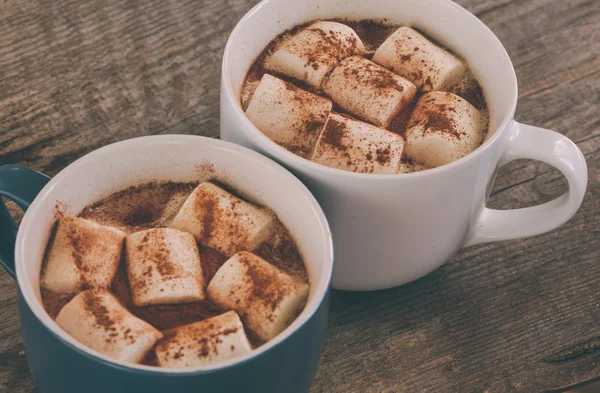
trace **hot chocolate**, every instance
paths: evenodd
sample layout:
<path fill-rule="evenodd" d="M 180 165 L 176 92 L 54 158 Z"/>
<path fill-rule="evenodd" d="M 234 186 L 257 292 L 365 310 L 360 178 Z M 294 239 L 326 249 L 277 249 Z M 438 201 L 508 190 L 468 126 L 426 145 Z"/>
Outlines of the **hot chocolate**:
<path fill-rule="evenodd" d="M 200 366 L 242 355 L 274 337 L 289 325 L 302 310 L 308 294 L 308 278 L 306 269 L 293 237 L 272 211 L 241 199 L 225 185 L 210 182 L 197 183 L 152 182 L 128 188 L 84 208 L 77 217 L 59 217 L 48 245 L 41 277 L 41 291 L 46 310 L 64 330 L 86 345 L 115 359 L 164 367 Z"/>
<path fill-rule="evenodd" d="M 292 28 L 273 39 L 252 65 L 243 84 L 240 99 L 247 116 L 259 130 L 275 142 L 301 157 L 331 167 L 361 173 L 407 173 L 440 166 L 461 158 L 476 149 L 483 141 L 487 132 L 488 112 L 481 88 L 464 60 L 413 28 L 375 20 L 352 21 L 331 20 L 312 22 Z M 330 144 L 334 124 L 341 122 L 345 131 L 337 134 L 340 143 Z M 378 151 L 389 151 L 390 158 L 383 163 Z"/>

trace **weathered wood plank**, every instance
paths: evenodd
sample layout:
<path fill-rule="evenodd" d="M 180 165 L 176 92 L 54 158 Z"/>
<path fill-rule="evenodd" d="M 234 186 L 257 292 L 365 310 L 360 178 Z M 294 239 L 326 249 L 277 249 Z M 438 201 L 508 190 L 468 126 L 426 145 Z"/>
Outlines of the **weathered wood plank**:
<path fill-rule="evenodd" d="M 534 392 L 557 391 L 600 377 L 600 220 L 600 56 L 600 2 L 592 0 L 460 0 L 461 4 L 478 16 L 501 38 L 514 63 L 521 90 L 516 120 L 553 129 L 577 141 L 588 161 L 590 184 L 582 209 L 563 228 L 535 238 L 474 247 L 463 251 L 430 276 L 400 288 L 370 293 L 334 292 L 327 343 L 312 393 L 379 392 Z M 53 175 L 83 154 L 111 142 L 142 135 L 165 133 L 183 133 L 218 136 L 218 97 L 220 60 L 226 39 L 237 20 L 255 3 L 251 0 L 203 1 L 167 1 L 9 0 L 2 3 L 0 15 L 0 162 L 25 164 Z M 553 198 L 567 190 L 566 182 L 555 169 L 541 163 L 520 160 L 502 167 L 489 202 L 491 207 L 502 209 L 533 205 Z M 2 271 L 0 281 L 0 392 L 33 393 L 20 339 L 14 282 Z"/>

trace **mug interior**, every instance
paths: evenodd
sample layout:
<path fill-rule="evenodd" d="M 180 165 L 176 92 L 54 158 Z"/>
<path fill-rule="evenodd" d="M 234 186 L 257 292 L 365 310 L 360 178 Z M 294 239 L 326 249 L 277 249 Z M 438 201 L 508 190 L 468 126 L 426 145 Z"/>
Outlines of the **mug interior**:
<path fill-rule="evenodd" d="M 18 283 L 27 303 L 38 319 L 55 334 L 74 347 L 106 361 L 127 367 L 155 372 L 186 373 L 219 369 L 240 363 L 267 351 L 282 341 L 310 318 L 322 301 L 328 289 L 332 273 L 333 249 L 327 221 L 319 205 L 304 185 L 278 164 L 252 151 L 223 141 L 196 136 L 166 135 L 132 139 L 101 148 L 76 161 L 61 172 L 42 190 L 26 213 L 19 229 L 16 246 L 16 270 Z M 195 368 L 167 369 L 131 364 L 115 361 L 83 345 L 62 330 L 49 316 L 43 308 L 39 286 L 40 270 L 47 241 L 58 210 L 70 215 L 77 215 L 84 207 L 117 191 L 149 181 L 171 181 L 180 182 L 201 181 L 214 178 L 229 185 L 248 200 L 273 209 L 295 238 L 306 265 L 310 283 L 310 293 L 306 307 L 297 319 L 286 330 L 264 345 L 243 356 L 214 365 Z"/>
<path fill-rule="evenodd" d="M 419 175 L 436 172 L 449 165 L 453 165 L 484 149 L 494 141 L 513 117 L 517 99 L 517 82 L 512 64 L 502 44 L 486 25 L 463 8 L 449 0 L 264 0 L 252 9 L 238 24 L 232 33 L 225 49 L 222 72 L 225 91 L 238 116 L 242 117 L 256 140 L 277 158 L 328 171 L 334 171 L 341 175 L 354 176 L 385 177 L 398 175 L 366 175 L 325 167 L 297 157 L 268 139 L 246 117 L 240 104 L 240 92 L 248 69 L 267 44 L 279 34 L 292 27 L 312 20 L 339 18 L 351 20 L 372 19 L 386 19 L 392 22 L 415 27 L 422 31 L 466 60 L 474 75 L 481 85 L 490 111 L 489 129 L 485 143 L 474 152 L 459 160 L 441 167 L 406 175 Z"/>

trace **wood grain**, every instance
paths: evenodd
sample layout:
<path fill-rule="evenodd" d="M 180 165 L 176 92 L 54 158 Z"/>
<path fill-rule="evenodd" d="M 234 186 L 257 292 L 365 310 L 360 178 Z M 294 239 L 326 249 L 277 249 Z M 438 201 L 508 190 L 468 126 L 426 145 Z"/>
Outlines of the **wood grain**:
<path fill-rule="evenodd" d="M 593 0 L 463 0 L 458 2 L 482 19 L 501 39 L 513 60 L 521 90 L 516 120 L 557 130 L 576 141 L 588 160 L 590 185 L 582 208 L 569 223 L 550 233 L 530 239 L 477 246 L 462 251 L 444 266 L 423 279 L 399 288 L 371 293 L 334 292 L 326 347 L 312 393 L 463 392 L 467 393 L 554 392 L 600 378 L 600 111 L 600 2 Z M 0 6 L 0 164 L 19 163 L 53 175 L 77 158 L 101 146 L 123 139 L 150 134 L 179 133 L 218 136 L 219 67 L 226 38 L 238 19 L 255 3 L 251 0 L 191 1 L 3 0 Z M 489 204 L 500 209 L 528 206 L 552 199 L 567 190 L 566 182 L 557 171 L 539 162 L 516 161 L 501 168 Z M 14 282 L 2 271 L 0 285 L 0 392 L 34 393 L 20 339 Z"/>

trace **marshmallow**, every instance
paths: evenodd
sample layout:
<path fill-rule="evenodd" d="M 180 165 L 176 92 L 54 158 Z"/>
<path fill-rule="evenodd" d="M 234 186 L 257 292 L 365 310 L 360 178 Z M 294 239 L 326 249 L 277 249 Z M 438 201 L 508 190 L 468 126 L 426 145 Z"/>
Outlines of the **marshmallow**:
<path fill-rule="evenodd" d="M 274 218 L 270 213 L 240 199 L 211 183 L 206 182 L 199 185 L 191 194 L 185 202 L 169 227 L 192 233 L 198 242 L 205 246 L 212 248 L 227 256 L 233 256 L 236 252 L 245 250 L 252 251 L 258 248 L 260 244 L 269 238 L 274 228 Z"/>
<path fill-rule="evenodd" d="M 157 345 L 155 350 L 158 366 L 170 368 L 203 366 L 241 356 L 251 351 L 252 347 L 246 335 L 241 321 L 237 313 L 233 311 L 229 311 L 223 314 L 191 324 L 175 328 L 166 332 L 164 337 Z"/>
<path fill-rule="evenodd" d="M 292 84 L 265 73 L 245 113 L 252 123 L 264 134 L 276 143 L 305 158 L 310 156 L 319 133 L 332 107 L 332 101 L 296 87 Z"/>
<path fill-rule="evenodd" d="M 423 92 L 438 90 L 446 90 L 461 81 L 466 69 L 461 60 L 445 50 L 434 44 L 418 32 L 408 27 L 401 27 L 383 42 L 374 54 L 373 61 L 415 83 L 419 90 Z"/>
<path fill-rule="evenodd" d="M 119 230 L 77 217 L 65 217 L 58 220 L 55 237 L 50 247 L 40 285 L 45 289 L 58 293 L 76 293 L 89 288 L 109 288 L 117 272 L 120 260 L 123 241 L 125 234 Z"/>
<path fill-rule="evenodd" d="M 362 54 L 366 52 L 364 45 L 353 29 L 341 23 L 328 21 L 319 21 L 308 26 L 293 35 L 283 39 L 281 43 L 277 45 L 273 54 L 269 56 L 265 64 L 265 68 L 270 71 L 286 75 L 305 82 L 314 87 L 320 87 L 326 75 L 343 59 L 354 54 Z"/>
<path fill-rule="evenodd" d="M 169 228 L 154 228 L 148 230 L 137 232 L 127 237 L 126 242 L 127 264 L 127 272 L 130 285 L 133 303 L 137 306 L 143 306 L 157 304 L 176 304 L 200 301 L 205 299 L 203 275 L 199 253 L 195 240 L 192 234 Z"/>
<path fill-rule="evenodd" d="M 339 169 L 363 173 L 383 173 L 387 174 L 396 173 L 401 162 L 404 143 L 402 136 L 387 130 L 337 114 L 331 113 L 317 142 L 312 160 L 320 164 Z"/>
<path fill-rule="evenodd" d="M 240 314 L 247 328 L 259 338 L 266 341 L 270 340 L 286 328 L 303 308 L 308 295 L 308 285 L 297 280 L 282 272 L 277 268 L 256 255 L 249 252 L 240 252 L 228 260 L 217 272 L 209 284 L 207 290 L 209 298 L 222 308 L 235 310 Z"/>
<path fill-rule="evenodd" d="M 397 115 L 414 99 L 417 89 L 413 83 L 360 56 L 353 56 L 343 60 L 326 79 L 323 85 L 323 90 L 337 104 L 342 108 L 363 120 L 384 128 L 388 128 L 393 118 Z"/>
<path fill-rule="evenodd" d="M 463 98 L 448 92 L 431 92 L 422 96 L 416 105 L 406 131 L 407 142 L 405 151 L 406 155 L 418 163 L 432 167 L 440 166 L 461 158 L 473 151 L 481 144 L 487 125 L 486 118 L 472 105 Z"/>
<path fill-rule="evenodd" d="M 80 293 L 63 307 L 56 319 L 57 324 L 66 332 L 78 341 L 90 348 L 99 352 L 113 359 L 120 361 L 136 363 L 140 362 L 162 336 L 161 332 L 150 325 L 134 316 L 108 291 L 104 289 L 92 289 Z"/>

